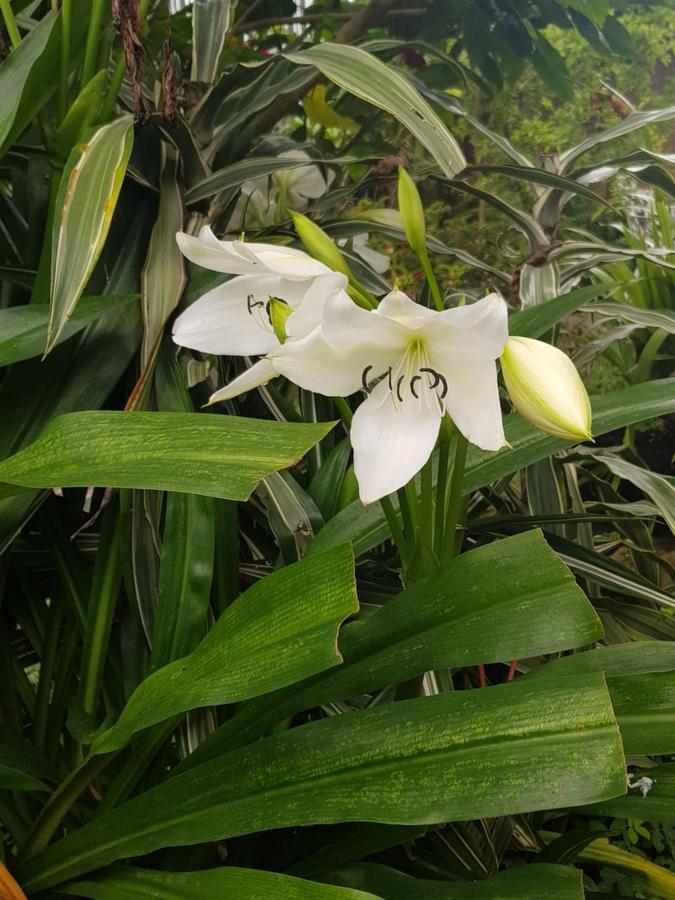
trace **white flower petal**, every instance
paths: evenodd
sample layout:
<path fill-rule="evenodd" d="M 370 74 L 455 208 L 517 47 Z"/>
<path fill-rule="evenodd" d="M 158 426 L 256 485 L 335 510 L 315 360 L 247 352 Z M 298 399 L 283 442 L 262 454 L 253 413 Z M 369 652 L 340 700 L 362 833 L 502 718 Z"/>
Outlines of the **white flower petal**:
<path fill-rule="evenodd" d="M 331 271 L 327 266 L 300 250 L 295 248 L 256 243 L 245 244 L 256 256 L 268 271 L 280 274 L 290 279 L 301 279 L 312 278 Z"/>
<path fill-rule="evenodd" d="M 474 358 L 495 359 L 500 356 L 508 338 L 508 309 L 501 295 L 493 293 L 470 305 L 446 310 L 435 314 L 424 334 L 431 353 L 446 355 L 457 354 Z"/>
<path fill-rule="evenodd" d="M 396 402 L 385 380 L 380 383 L 360 406 L 353 417 L 350 436 L 354 452 L 354 465 L 361 500 L 366 505 L 395 491 L 407 483 L 423 466 L 432 452 L 438 435 L 441 418 L 438 404 L 425 402 L 424 395 L 417 399 L 408 392 L 403 393 L 403 403 Z"/>
<path fill-rule="evenodd" d="M 211 395 L 209 399 L 209 404 L 230 399 L 265 384 L 278 374 L 272 362 L 267 359 L 262 359 L 249 368 L 228 384 Z"/>
<path fill-rule="evenodd" d="M 337 352 L 323 337 L 323 330 L 319 327 L 310 334 L 298 340 L 290 340 L 273 352 L 271 357 L 278 372 L 300 387 L 327 396 L 347 396 L 362 388 L 364 369 L 375 364 L 381 366 L 377 372 L 373 368 L 366 374 L 374 376 L 385 371 L 389 363 L 388 356 L 385 364 L 374 350 L 362 344 L 344 352 Z"/>
<path fill-rule="evenodd" d="M 404 293 L 395 289 L 383 298 L 375 312 L 379 315 L 400 323 L 414 330 L 421 328 L 425 321 L 438 316 L 438 313 L 415 302 Z"/>
<path fill-rule="evenodd" d="M 310 199 L 315 199 L 322 196 L 326 191 L 327 187 L 326 182 L 318 166 L 314 165 L 308 165 L 292 170 L 292 177 L 289 189 L 289 200 L 291 204 L 296 196 L 301 198 Z"/>
<path fill-rule="evenodd" d="M 304 291 L 301 304 L 292 304 L 296 307 L 286 322 L 286 331 L 289 337 L 296 339 L 306 336 L 320 324 L 324 313 L 325 306 L 329 298 L 337 292 L 343 292 L 346 302 L 351 302 L 348 296 L 344 291 L 348 282 L 347 277 L 340 273 L 331 272 L 328 274 L 322 275 L 313 280 L 309 288 Z"/>
<path fill-rule="evenodd" d="M 499 450 L 505 443 L 502 415 L 499 400 L 496 362 L 492 360 L 479 360 L 461 359 L 449 364 L 431 356 L 431 365 L 444 376 L 447 382 L 447 393 L 444 399 L 446 410 L 461 433 L 473 444 L 484 450 L 491 451 Z"/>
<path fill-rule="evenodd" d="M 389 351 L 395 354 L 403 353 L 411 338 L 410 330 L 399 323 L 377 314 L 375 310 L 366 310 L 358 306 L 341 291 L 328 298 L 321 327 L 326 341 L 339 351 L 353 347 L 356 343 L 365 344 L 379 351 Z"/>

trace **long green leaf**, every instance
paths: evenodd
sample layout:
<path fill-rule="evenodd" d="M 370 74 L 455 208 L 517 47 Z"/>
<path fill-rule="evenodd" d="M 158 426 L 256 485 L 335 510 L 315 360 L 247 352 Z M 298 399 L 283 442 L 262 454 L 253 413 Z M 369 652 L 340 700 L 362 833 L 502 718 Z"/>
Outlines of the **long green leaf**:
<path fill-rule="evenodd" d="M 132 695 L 115 725 L 97 738 L 92 749 L 94 753 L 104 753 L 124 745 L 136 731 L 195 708 L 234 702 L 268 692 L 342 662 L 337 647 L 337 630 L 340 623 L 358 609 L 354 582 L 353 557 L 348 544 L 336 549 L 283 568 L 256 583 L 226 610 L 195 650 L 188 656 L 164 666 L 144 680 Z"/>
<path fill-rule="evenodd" d="M 49 306 L 45 304 L 31 304 L 0 310 L 0 366 L 4 366 L 42 354 L 45 346 L 49 316 Z M 103 314 L 137 299 L 134 295 L 83 297 L 61 334 L 57 344 L 78 333 L 93 321 Z"/>
<path fill-rule="evenodd" d="M 440 118 L 404 76 L 372 55 L 354 46 L 323 43 L 297 53 L 285 54 L 294 64 L 315 66 L 326 77 L 350 93 L 388 112 L 401 122 L 429 151 L 445 174 L 451 178 L 466 167 L 466 162 L 459 146 Z"/>
<path fill-rule="evenodd" d="M 406 590 L 369 617 L 346 626 L 339 640 L 344 662 L 335 672 L 323 674 L 269 697 L 250 702 L 203 742 L 181 766 L 186 767 L 255 739 L 280 720 L 314 706 L 340 700 L 410 678 L 428 670 L 503 661 L 554 652 L 597 640 L 603 632 L 598 618 L 567 569 L 547 545 L 540 532 L 534 530 L 480 547 L 445 565 L 438 573 Z"/>
<path fill-rule="evenodd" d="M 246 499 L 260 479 L 295 462 L 331 429 L 333 423 L 295 424 L 208 414 L 126 412 L 81 412 L 63 416 L 51 422 L 36 442 L 0 463 L 0 481 L 26 488 L 101 486 L 170 490 L 238 500 Z"/>
<path fill-rule="evenodd" d="M 465 493 L 469 493 L 568 447 L 574 444 L 547 435 L 528 425 L 518 415 L 506 416 L 505 431 L 511 449 L 490 453 L 471 447 L 469 451 L 464 484 Z M 593 397 L 593 432 L 596 437 L 631 424 L 675 412 L 675 379 L 662 379 Z M 388 538 L 390 533 L 384 516 L 378 505 L 372 504 L 365 508 L 358 500 L 346 507 L 327 523 L 315 539 L 310 552 L 322 550 L 346 540 L 352 541 L 357 557 Z"/>
<path fill-rule="evenodd" d="M 279 873 L 228 866 L 199 872 L 164 872 L 123 867 L 114 868 L 95 877 L 68 883 L 63 889 L 64 893 L 96 900 L 145 900 L 150 897 L 160 900 L 266 900 L 378 900 L 377 896 L 357 889 L 315 883 Z"/>
<path fill-rule="evenodd" d="M 0 736 L 0 790 L 21 791 L 46 791 L 45 779 L 50 780 L 53 776 L 46 761 L 42 757 L 33 744 L 18 733 L 12 732 L 8 724 L 4 722 Z"/>
<path fill-rule="evenodd" d="M 191 80 L 210 84 L 215 80 L 221 55 L 231 27 L 238 0 L 195 0 L 193 5 L 192 22 L 193 31 Z"/>
<path fill-rule="evenodd" d="M 613 302 L 590 303 L 585 311 L 592 313 L 598 313 L 604 316 L 623 319 L 642 326 L 662 329 L 671 334 L 675 334 L 675 312 L 668 309 L 641 309 L 625 303 Z"/>
<path fill-rule="evenodd" d="M 383 865 L 374 863 L 366 863 L 326 874 L 325 879 L 333 883 L 378 893 L 390 900 L 470 900 L 541 900 L 545 897 L 549 900 L 584 900 L 581 871 L 571 867 L 551 864 L 516 865 L 493 877 L 478 881 L 451 882 L 415 878 Z"/>
<path fill-rule="evenodd" d="M 53 347 L 74 309 L 99 257 L 106 239 L 123 180 L 133 141 L 132 117 L 125 116 L 97 129 L 86 143 L 76 145 L 69 158 L 60 181 L 56 202 L 57 216 L 53 225 L 51 273 L 51 311 L 46 352 Z"/>
<path fill-rule="evenodd" d="M 663 475 L 633 464 L 614 454 L 597 453 L 593 458 L 602 463 L 615 475 L 620 478 L 628 481 L 640 489 L 654 502 L 672 533 L 675 534 L 675 478 Z"/>
<path fill-rule="evenodd" d="M 200 766 L 155 787 L 58 841 L 19 868 L 16 874 L 25 890 L 37 892 L 124 857 L 146 854 L 162 847 L 199 843 L 279 827 L 350 821 L 374 821 L 412 824 L 489 817 L 596 802 L 625 792 L 624 756 L 603 677 L 593 674 L 563 680 L 561 684 L 523 679 L 497 687 L 469 692 L 450 692 L 314 722 L 271 737 Z"/>
<path fill-rule="evenodd" d="M 611 207 L 607 201 L 585 185 L 571 178 L 561 176 L 543 169 L 527 166 L 499 165 L 472 165 L 467 167 L 467 172 L 474 172 L 482 174 L 497 174 L 534 184 L 539 184 L 565 192 L 576 194 L 592 201 Z"/>
<path fill-rule="evenodd" d="M 516 312 L 509 316 L 509 334 L 537 338 L 546 332 L 573 312 L 582 307 L 589 301 L 605 293 L 610 293 L 617 285 L 595 284 L 575 289 L 567 293 L 544 302 Z"/>

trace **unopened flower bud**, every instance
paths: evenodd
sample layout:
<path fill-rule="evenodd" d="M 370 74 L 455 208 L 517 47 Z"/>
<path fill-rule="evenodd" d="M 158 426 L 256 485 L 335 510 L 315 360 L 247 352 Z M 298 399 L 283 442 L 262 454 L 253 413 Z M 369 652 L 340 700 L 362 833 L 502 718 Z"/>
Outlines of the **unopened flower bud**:
<path fill-rule="evenodd" d="M 334 271 L 343 273 L 350 278 L 351 274 L 346 260 L 333 240 L 317 225 L 307 217 L 297 212 L 290 212 L 296 232 L 307 250 L 315 259 L 323 263 Z"/>
<path fill-rule="evenodd" d="M 545 342 L 523 337 L 510 337 L 500 358 L 505 384 L 514 407 L 524 419 L 542 431 L 566 440 L 591 440 L 591 409 L 588 396 L 580 376 L 572 361 L 560 350 Z"/>
<path fill-rule="evenodd" d="M 398 204 L 402 222 L 410 248 L 419 256 L 426 254 L 426 232 L 423 206 L 415 183 L 405 169 L 400 166 L 398 181 Z"/>

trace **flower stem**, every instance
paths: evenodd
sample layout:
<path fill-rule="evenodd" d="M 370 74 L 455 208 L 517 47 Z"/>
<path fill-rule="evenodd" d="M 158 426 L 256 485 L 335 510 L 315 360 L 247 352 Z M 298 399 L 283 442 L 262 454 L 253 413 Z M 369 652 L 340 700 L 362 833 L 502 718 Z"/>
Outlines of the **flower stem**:
<path fill-rule="evenodd" d="M 388 523 L 393 539 L 398 551 L 402 568 L 406 568 L 409 560 L 409 555 L 405 537 L 392 502 L 389 495 L 380 499 L 380 504 Z"/>
<path fill-rule="evenodd" d="M 346 429 L 349 430 L 353 417 L 353 412 L 344 398 L 338 397 L 333 397 L 332 401 L 336 409 L 341 417 Z"/>
<path fill-rule="evenodd" d="M 430 457 L 421 472 L 420 513 L 421 527 L 422 531 L 426 538 L 429 547 L 433 547 L 433 528 L 434 524 L 433 513 L 433 481 L 432 458 Z"/>
<path fill-rule="evenodd" d="M 450 461 L 450 444 L 453 427 L 451 420 L 447 416 L 442 419 L 439 440 L 439 456 L 437 482 L 433 549 L 439 559 L 443 548 L 445 521 L 447 485 Z"/>
<path fill-rule="evenodd" d="M 419 254 L 419 259 L 423 269 L 436 309 L 441 312 L 445 308 L 442 296 L 426 250 Z"/>
<path fill-rule="evenodd" d="M 455 452 L 446 514 L 445 518 L 444 539 L 441 554 L 443 559 L 449 559 L 455 556 L 458 542 L 456 532 L 462 506 L 464 472 L 468 445 L 468 440 L 457 430 Z"/>
<path fill-rule="evenodd" d="M 58 110 L 59 120 L 62 121 L 66 113 L 67 108 L 68 88 L 68 79 L 70 67 L 71 26 L 72 14 L 72 0 L 62 0 L 61 9 L 61 47 L 59 60 L 60 64 L 58 96 Z"/>
<path fill-rule="evenodd" d="M 94 74 L 96 63 L 104 13 L 106 7 L 105 0 L 93 0 L 91 10 L 86 41 L 83 65 L 82 64 L 81 86 L 86 85 L 90 81 Z"/>
<path fill-rule="evenodd" d="M 0 0 L 0 9 L 4 22 L 12 47 L 15 48 L 21 43 L 21 38 L 12 9 L 11 10 L 10 0 Z"/>

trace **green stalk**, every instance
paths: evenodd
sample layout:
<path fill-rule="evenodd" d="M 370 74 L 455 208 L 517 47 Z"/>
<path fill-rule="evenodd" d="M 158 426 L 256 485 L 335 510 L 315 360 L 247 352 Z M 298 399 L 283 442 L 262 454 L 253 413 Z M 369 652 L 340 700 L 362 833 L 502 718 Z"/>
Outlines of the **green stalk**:
<path fill-rule="evenodd" d="M 394 542 L 397 547 L 402 568 L 406 568 L 409 561 L 409 553 L 404 534 L 395 511 L 393 504 L 389 496 L 380 499 L 380 504 L 388 523 Z"/>
<path fill-rule="evenodd" d="M 433 469 L 432 460 L 431 456 L 422 469 L 421 474 L 420 509 L 420 525 L 429 547 L 433 548 L 433 532 L 434 528 L 433 507 Z"/>
<path fill-rule="evenodd" d="M 418 255 L 419 260 L 422 266 L 435 306 L 438 311 L 443 311 L 445 307 L 443 299 L 434 273 L 427 253 L 426 249 Z"/>
<path fill-rule="evenodd" d="M 336 397 L 332 397 L 332 401 L 342 420 L 347 430 L 350 428 L 353 417 L 353 412 L 344 398 Z"/>
<path fill-rule="evenodd" d="M 132 754 L 125 762 L 106 790 L 98 811 L 99 815 L 103 814 L 126 800 L 135 788 L 150 764 L 166 744 L 181 719 L 172 718 L 167 722 L 162 723 L 140 736 L 134 747 Z"/>
<path fill-rule="evenodd" d="M 440 560 L 443 547 L 446 511 L 446 499 L 450 460 L 450 444 L 453 427 L 451 420 L 446 416 L 442 419 L 439 440 L 439 457 L 437 478 L 434 535 L 433 549 Z"/>
<path fill-rule="evenodd" d="M 112 621 L 117 601 L 121 579 L 120 549 L 121 521 L 118 508 L 109 509 L 105 517 L 101 534 L 87 618 L 81 670 L 81 703 L 86 714 L 94 716 L 103 676 Z"/>
<path fill-rule="evenodd" d="M 408 492 L 406 487 L 398 489 L 397 494 L 403 522 L 403 530 L 405 535 L 406 543 L 412 553 L 415 543 L 416 521 L 416 509 L 415 505 L 411 504 Z"/>
<path fill-rule="evenodd" d="M 117 60 L 115 67 L 102 108 L 100 116 L 100 121 L 105 122 L 111 117 L 115 107 L 126 69 L 124 57 L 122 53 Z"/>
<path fill-rule="evenodd" d="M 60 74 L 58 92 L 58 111 L 59 121 L 62 121 L 67 111 L 68 89 L 68 79 L 70 68 L 71 31 L 72 11 L 72 0 L 62 0 L 61 9 L 61 39 L 60 62 Z"/>
<path fill-rule="evenodd" d="M 648 380 L 653 365 L 659 350 L 668 336 L 668 332 L 662 329 L 656 329 L 647 341 L 641 353 L 633 375 L 633 383 L 638 384 Z"/>
<path fill-rule="evenodd" d="M 457 526 L 459 522 L 462 503 L 464 474 L 468 444 L 467 439 L 457 430 L 455 452 L 444 529 L 444 544 L 441 549 L 441 559 L 450 559 L 456 554 L 457 542 Z"/>
<path fill-rule="evenodd" d="M 57 656 L 61 641 L 61 621 L 63 610 L 63 604 L 59 597 L 52 597 L 46 620 L 47 627 L 40 667 L 33 732 L 34 740 L 39 749 L 44 751 L 45 747 L 47 723 L 54 672 Z"/>
<path fill-rule="evenodd" d="M 95 74 L 99 43 L 101 33 L 104 14 L 107 5 L 105 0 L 92 0 L 82 71 L 80 84 L 83 86 L 87 84 Z"/>
<path fill-rule="evenodd" d="M 12 47 L 15 48 L 21 43 L 21 36 L 17 26 L 15 18 L 10 4 L 10 0 L 0 0 L 0 9 Z"/>

